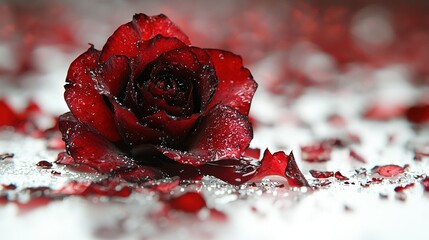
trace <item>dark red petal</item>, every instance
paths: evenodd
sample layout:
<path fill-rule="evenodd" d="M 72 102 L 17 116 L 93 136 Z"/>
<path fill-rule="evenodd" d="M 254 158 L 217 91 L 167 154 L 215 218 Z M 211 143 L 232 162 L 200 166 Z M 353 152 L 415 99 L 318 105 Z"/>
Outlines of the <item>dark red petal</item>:
<path fill-rule="evenodd" d="M 130 182 L 139 182 L 144 181 L 150 179 L 159 179 L 163 177 L 165 177 L 164 176 L 163 172 L 158 169 L 152 167 L 144 166 L 137 166 L 139 167 L 133 169 L 122 171 L 117 172 L 117 175 L 122 178 Z"/>
<path fill-rule="evenodd" d="M 97 170 L 102 173 L 109 173 L 120 169 L 134 167 L 132 160 L 120 154 L 121 153 L 116 147 L 101 136 L 89 130 L 86 126 L 81 123 L 69 112 L 60 116 L 59 119 L 59 126 L 63 135 L 63 139 L 66 143 L 67 152 L 71 155 L 77 164 L 89 166 Z"/>
<path fill-rule="evenodd" d="M 285 173 L 286 177 L 290 186 L 302 187 L 303 186 L 308 187 L 310 186 L 304 176 L 300 170 L 297 165 L 294 156 L 292 151 L 289 155 L 289 157 Z"/>
<path fill-rule="evenodd" d="M 195 166 L 201 165 L 205 163 L 225 159 L 239 159 L 242 155 L 244 151 L 248 146 L 253 136 L 253 132 L 251 126 L 246 117 L 242 115 L 236 110 L 226 106 L 218 105 L 209 112 L 202 120 L 195 132 L 190 138 L 192 142 L 188 145 L 188 149 L 185 151 L 181 151 L 158 146 L 159 151 L 163 153 L 167 157 L 175 161 L 185 164 L 189 164 Z"/>
<path fill-rule="evenodd" d="M 336 171 L 334 175 L 335 178 L 339 180 L 349 180 L 349 178 L 344 176 L 345 175 L 340 174 L 342 173 L 338 171 Z"/>
<path fill-rule="evenodd" d="M 372 170 L 372 171 L 376 172 L 380 175 L 384 177 L 394 177 L 403 173 L 404 173 L 404 168 L 397 165 L 392 164 L 381 166 L 379 166 L 374 167 Z"/>
<path fill-rule="evenodd" d="M 250 147 L 246 149 L 244 155 L 246 157 L 257 159 L 259 159 L 261 155 L 261 149 L 257 148 L 250 148 Z"/>
<path fill-rule="evenodd" d="M 332 147 L 326 144 L 320 143 L 315 143 L 311 145 L 301 146 L 301 154 L 302 160 L 309 162 L 324 162 L 330 160 L 331 157 Z"/>
<path fill-rule="evenodd" d="M 232 53 L 220 50 L 206 49 L 206 51 L 210 56 L 216 72 L 219 81 L 217 90 L 209 106 L 209 108 L 221 103 L 223 105 L 229 106 L 237 110 L 244 115 L 248 115 L 252 98 L 256 90 L 257 85 L 248 69 L 243 67 L 242 61 L 241 57 Z"/>
<path fill-rule="evenodd" d="M 198 212 L 205 207 L 206 207 L 206 203 L 205 200 L 201 194 L 196 192 L 188 192 L 180 196 L 170 199 L 169 203 L 171 208 L 177 210 L 190 213 L 196 213 Z"/>
<path fill-rule="evenodd" d="M 194 114 L 187 118 L 179 118 L 169 115 L 163 111 L 159 112 L 154 114 L 150 116 L 140 119 L 140 122 L 146 125 L 151 128 L 156 129 L 164 133 L 164 134 L 169 137 L 168 143 L 169 142 L 173 144 L 178 142 L 183 141 L 191 134 L 194 127 L 197 121 L 201 114 Z"/>
<path fill-rule="evenodd" d="M 242 159 L 238 160 L 239 159 L 228 159 L 226 160 L 222 160 L 213 162 L 209 162 L 201 166 L 197 167 L 201 174 L 202 175 L 208 175 L 213 176 L 226 182 L 235 185 L 240 185 L 245 183 L 253 177 L 256 172 L 257 166 L 254 162 Z"/>
<path fill-rule="evenodd" d="M 285 178 L 285 173 L 287 164 L 289 157 L 283 152 L 278 152 L 273 155 L 267 148 L 264 152 L 263 157 L 261 161 L 261 166 L 257 169 L 256 173 L 251 180 L 252 181 L 260 181 L 264 178 L 270 176 L 279 176 L 283 178 Z"/>
<path fill-rule="evenodd" d="M 110 141 L 115 141 L 120 140 L 120 136 L 116 128 L 116 127 L 112 112 L 106 104 L 103 98 L 95 88 L 94 82 L 91 76 L 91 71 L 97 67 L 97 62 L 100 52 L 91 47 L 88 51 L 81 55 L 75 60 L 72 63 L 69 68 L 66 80 L 68 83 L 65 87 L 65 99 L 69 108 L 75 117 L 90 128 L 95 130 Z"/>
<path fill-rule="evenodd" d="M 120 92 L 124 89 L 130 79 L 131 69 L 129 65 L 129 59 L 124 56 L 112 56 L 112 57 L 102 64 L 101 64 L 93 71 L 92 76 L 100 92 L 105 91 L 109 93 L 113 96 L 118 96 Z"/>
<path fill-rule="evenodd" d="M 9 104 L 2 99 L 0 99 L 0 127 L 5 126 L 11 126 L 15 123 L 17 119 L 17 115 L 14 111 L 9 105 Z"/>
<path fill-rule="evenodd" d="M 153 63 L 153 69 L 155 72 L 161 72 L 166 68 L 165 65 L 173 66 L 172 71 L 177 77 L 191 81 L 193 88 L 193 102 L 198 113 L 206 109 L 209 102 L 212 98 L 216 90 L 218 83 L 217 77 L 209 56 L 203 49 L 192 47 L 184 48 L 176 49 L 166 52 L 157 58 Z M 159 67 L 160 71 L 157 71 Z"/>
<path fill-rule="evenodd" d="M 121 107 L 115 100 L 111 99 L 110 100 L 114 108 L 114 113 L 116 121 L 117 127 L 119 131 L 125 142 L 131 146 L 137 146 L 141 144 L 155 144 L 159 143 L 164 135 L 163 133 L 155 129 L 140 124 L 135 114 L 128 109 Z"/>
<path fill-rule="evenodd" d="M 107 41 L 102 51 L 101 61 L 105 61 L 110 57 L 114 55 L 124 55 L 131 58 L 136 56 L 138 53 L 137 43 L 142 41 L 146 41 L 158 35 L 166 37 L 176 38 L 190 46 L 190 42 L 187 36 L 163 14 L 155 16 L 148 16 L 144 14 L 136 14 L 131 22 L 125 24 L 119 27 Z"/>
<path fill-rule="evenodd" d="M 185 48 L 187 45 L 178 39 L 176 38 L 169 38 L 158 35 L 153 38 L 147 41 L 139 42 L 137 45 L 138 50 L 138 54 L 133 59 L 132 66 L 133 72 L 133 76 L 137 77 L 146 69 L 147 65 L 156 59 L 164 53 L 174 49 Z"/>
<path fill-rule="evenodd" d="M 408 120 L 408 121 L 413 123 L 420 124 L 429 123 L 429 104 L 428 104 L 420 103 L 422 104 L 418 104 L 411 107 L 406 110 L 406 117 Z"/>
<path fill-rule="evenodd" d="M 317 178 L 329 178 L 334 176 L 334 172 L 332 171 L 321 171 L 315 170 L 311 170 L 309 171 L 312 176 L 312 177 Z"/>

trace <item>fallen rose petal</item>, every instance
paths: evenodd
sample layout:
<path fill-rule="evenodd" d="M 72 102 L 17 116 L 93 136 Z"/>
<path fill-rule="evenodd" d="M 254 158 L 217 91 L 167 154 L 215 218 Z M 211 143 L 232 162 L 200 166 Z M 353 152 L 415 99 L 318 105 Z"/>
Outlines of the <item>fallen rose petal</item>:
<path fill-rule="evenodd" d="M 358 161 L 362 163 L 366 163 L 365 159 L 360 155 L 353 150 L 350 150 L 349 153 L 350 158 L 352 158 L 354 160 Z"/>
<path fill-rule="evenodd" d="M 423 187 L 425 192 L 429 192 L 429 177 L 425 177 L 421 182 L 421 183 Z"/>
<path fill-rule="evenodd" d="M 404 168 L 397 165 L 389 164 L 390 165 L 378 166 L 375 167 L 371 170 L 373 171 L 384 177 L 394 177 L 404 173 Z"/>
<path fill-rule="evenodd" d="M 345 175 L 343 175 L 338 171 L 336 171 L 334 175 L 335 178 L 339 180 L 349 180 L 349 178 L 344 176 Z"/>
<path fill-rule="evenodd" d="M 310 187 L 306 179 L 300 170 L 297 165 L 294 157 L 293 152 L 291 152 L 288 159 L 287 166 L 285 171 L 285 175 L 287 179 L 290 186 L 299 187 Z"/>
<path fill-rule="evenodd" d="M 206 207 L 206 203 L 204 198 L 200 193 L 194 192 L 188 192 L 178 197 L 173 198 L 169 200 L 169 206 L 173 209 L 178 210 L 189 213 L 197 213 L 202 209 Z"/>
<path fill-rule="evenodd" d="M 315 178 L 329 178 L 334 176 L 334 172 L 332 171 L 323 171 L 311 170 L 309 171 L 311 175 Z"/>
<path fill-rule="evenodd" d="M 408 121 L 417 124 L 421 124 L 428 123 L 429 121 L 429 104 L 421 103 L 410 107 L 407 109 L 405 114 Z"/>
<path fill-rule="evenodd" d="M 7 126 L 13 126 L 14 124 L 17 120 L 18 116 L 5 100 L 1 99 L 0 100 L 0 127 Z"/>
<path fill-rule="evenodd" d="M 312 145 L 301 146 L 301 156 L 302 160 L 309 162 L 324 162 L 330 160 L 332 148 L 329 146 L 323 144 L 317 143 L 316 143 Z"/>

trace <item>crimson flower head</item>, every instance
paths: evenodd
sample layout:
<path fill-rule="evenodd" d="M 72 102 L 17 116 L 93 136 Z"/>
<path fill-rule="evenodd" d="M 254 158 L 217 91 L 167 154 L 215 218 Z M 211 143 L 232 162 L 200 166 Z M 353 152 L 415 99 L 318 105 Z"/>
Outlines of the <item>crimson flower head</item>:
<path fill-rule="evenodd" d="M 115 173 L 125 176 L 131 175 L 135 178 L 154 178 L 192 172 L 202 174 L 217 175 L 215 168 L 240 165 L 240 159 L 253 137 L 253 131 L 248 119 L 249 108 L 257 85 L 248 69 L 243 66 L 241 57 L 227 51 L 201 48 L 192 46 L 187 36 L 164 15 L 152 16 L 136 14 L 132 21 L 120 26 L 107 41 L 101 51 L 91 47 L 71 63 L 66 79 L 65 98 L 70 111 L 60 116 L 59 123 L 67 151 L 71 157 L 60 159 L 62 163 L 92 168 L 101 173 Z"/>

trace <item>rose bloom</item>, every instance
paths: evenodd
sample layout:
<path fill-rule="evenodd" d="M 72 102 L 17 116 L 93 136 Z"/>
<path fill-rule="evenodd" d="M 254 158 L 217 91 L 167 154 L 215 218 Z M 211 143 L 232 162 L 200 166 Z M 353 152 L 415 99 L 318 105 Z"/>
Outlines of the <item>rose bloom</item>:
<path fill-rule="evenodd" d="M 212 175 L 232 183 L 244 182 L 243 175 L 256 170 L 249 162 L 241 159 L 253 136 L 252 127 L 248 120 L 249 107 L 257 85 L 248 69 L 243 67 L 241 57 L 224 50 L 198 48 L 191 45 L 187 36 L 164 15 L 152 16 L 136 14 L 132 21 L 119 27 L 107 41 L 101 51 L 97 50 L 92 46 L 84 53 L 71 63 L 66 79 L 65 98 L 70 111 L 59 117 L 59 124 L 69 157 L 62 155 L 58 162 L 78 167 L 89 167 L 99 172 L 117 175 L 133 180 L 143 180 L 168 176 L 180 176 L 184 178 L 193 178 L 204 175 Z"/>

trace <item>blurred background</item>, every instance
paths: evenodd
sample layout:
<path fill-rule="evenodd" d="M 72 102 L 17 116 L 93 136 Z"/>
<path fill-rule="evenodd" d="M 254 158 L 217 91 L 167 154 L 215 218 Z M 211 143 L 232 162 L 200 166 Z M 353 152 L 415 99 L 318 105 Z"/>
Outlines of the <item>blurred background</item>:
<path fill-rule="evenodd" d="M 254 74 L 261 87 L 273 93 L 292 99 L 310 87 L 337 87 L 345 81 L 354 81 L 360 85 L 372 85 L 371 71 L 391 66 L 401 67 L 409 83 L 426 86 L 429 82 L 429 2 L 423 1 L 313 1 L 281 0 L 259 1 L 255 0 L 221 1 L 150 1 L 132 0 L 120 1 L 108 0 L 74 1 L 36 0 L 31 2 L 23 0 L 1 0 L 0 8 L 0 96 L 11 98 L 11 102 L 20 102 L 14 98 L 30 98 L 35 96 L 49 111 L 60 112 L 66 108 L 61 100 L 62 86 L 69 63 L 92 43 L 99 49 L 118 26 L 131 20 L 133 14 L 142 12 L 151 15 L 164 13 L 178 25 L 190 38 L 193 45 L 210 48 L 219 48 L 229 50 L 242 56 L 246 65 Z M 39 92 L 50 84 L 54 93 Z M 18 89 L 29 89 L 17 96 L 13 93 Z"/>

